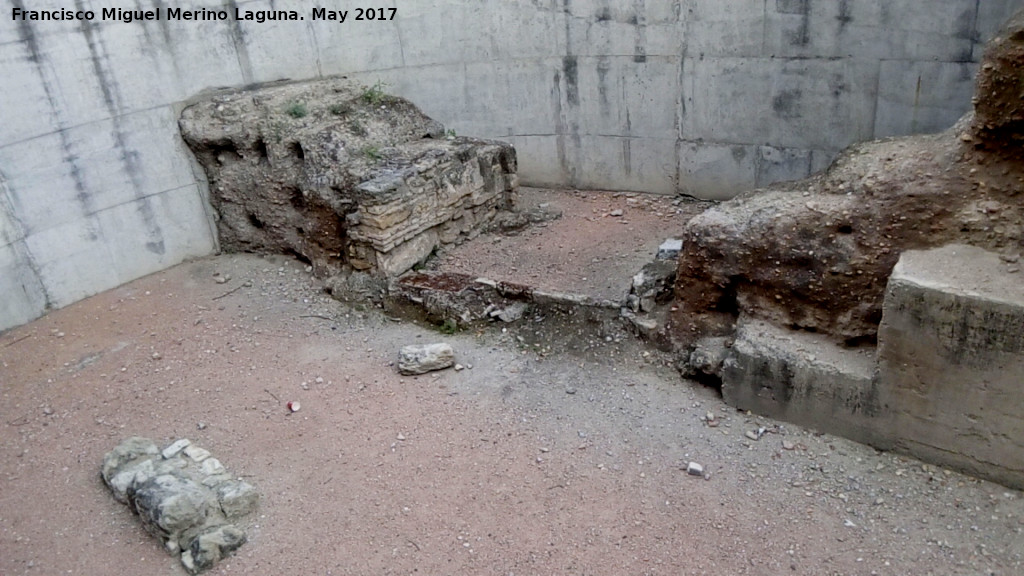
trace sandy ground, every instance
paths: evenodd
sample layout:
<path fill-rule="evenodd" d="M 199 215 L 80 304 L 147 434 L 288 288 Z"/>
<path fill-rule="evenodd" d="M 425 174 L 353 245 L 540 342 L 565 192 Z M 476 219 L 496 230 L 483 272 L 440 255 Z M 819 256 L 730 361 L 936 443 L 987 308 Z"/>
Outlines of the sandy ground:
<path fill-rule="evenodd" d="M 561 217 L 511 233 L 490 233 L 451 249 L 429 264 L 432 269 L 484 276 L 493 280 L 509 281 L 558 292 L 587 295 L 599 300 L 622 301 L 629 292 L 633 275 L 654 258 L 661 243 L 679 233 L 688 220 L 709 206 L 706 202 L 681 200 L 648 194 L 583 191 L 565 191 L 529 188 L 521 188 L 517 209 L 526 212 L 561 212 Z"/>
<path fill-rule="evenodd" d="M 586 355 L 539 355 L 520 346 L 515 327 L 447 335 L 327 299 L 301 264 L 281 258 L 223 256 L 185 264 L 90 298 L 0 336 L 0 574 L 179 575 L 185 572 L 105 489 L 97 474 L 103 455 L 126 436 L 143 435 L 165 444 L 183 436 L 210 450 L 232 470 L 258 487 L 264 500 L 248 527 L 250 541 L 211 574 L 375 575 L 380 574 L 608 575 L 835 574 L 1024 574 L 1024 502 L 1021 493 L 835 438 L 736 412 L 721 403 L 715 391 L 681 380 L 662 357 L 633 341 L 613 342 Z M 392 367 L 400 345 L 443 340 L 455 345 L 458 361 L 473 368 L 402 378 Z M 690 477 L 683 469 L 690 460 L 703 464 L 711 478 Z M 762 426 L 766 434 L 756 442 L 743 435 Z M 290 415 L 283 404 L 301 400 L 302 410 Z M 717 428 L 704 422 L 712 412 Z"/>

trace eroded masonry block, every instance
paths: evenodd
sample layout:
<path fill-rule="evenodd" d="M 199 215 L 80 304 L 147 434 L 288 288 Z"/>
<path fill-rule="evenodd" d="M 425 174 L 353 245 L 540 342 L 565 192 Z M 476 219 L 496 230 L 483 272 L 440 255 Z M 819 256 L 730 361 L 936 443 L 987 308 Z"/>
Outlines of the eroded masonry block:
<path fill-rule="evenodd" d="M 246 533 L 234 523 L 256 510 L 260 496 L 253 486 L 227 474 L 223 465 L 206 450 L 193 445 L 186 439 L 178 440 L 160 451 L 150 439 L 132 436 L 105 455 L 100 475 L 117 500 L 128 505 L 139 518 L 146 530 L 161 540 L 169 553 L 179 556 L 184 567 L 193 574 L 206 570 L 246 542 Z"/>
<path fill-rule="evenodd" d="M 398 275 L 427 258 L 435 249 L 476 235 L 500 210 L 512 208 L 518 187 L 516 153 L 510 144 L 453 136 L 407 101 L 340 77 L 216 95 L 184 109 L 179 123 L 184 138 L 207 173 L 210 184 L 210 200 L 216 210 L 221 247 L 226 250 L 292 254 L 311 263 L 317 276 L 326 277 L 349 271 L 362 271 L 386 278 Z"/>
<path fill-rule="evenodd" d="M 967 245 L 950 245 L 934 250 L 904 252 L 888 283 L 879 333 L 878 372 L 880 405 L 887 414 L 884 432 L 893 438 L 897 450 L 1019 488 L 1024 488 L 1024 288 L 1018 264 L 1019 253 L 999 255 Z"/>

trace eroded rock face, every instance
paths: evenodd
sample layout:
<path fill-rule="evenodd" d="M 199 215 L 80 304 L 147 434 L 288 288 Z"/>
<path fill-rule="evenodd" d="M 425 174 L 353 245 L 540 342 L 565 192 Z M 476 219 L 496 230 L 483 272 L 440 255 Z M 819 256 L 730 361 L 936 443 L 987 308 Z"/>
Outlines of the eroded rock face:
<path fill-rule="evenodd" d="M 781 326 L 822 333 L 847 344 L 875 340 L 886 283 L 901 251 L 964 242 L 999 252 L 1019 253 L 1024 239 L 1024 166 L 1021 161 L 1020 119 L 1021 105 L 1020 87 L 1024 81 L 1022 15 L 1017 15 L 1007 33 L 995 40 L 983 62 L 977 100 L 978 118 L 969 114 L 945 134 L 884 140 L 853 146 L 842 154 L 826 173 L 788 186 L 750 192 L 712 208 L 687 223 L 675 287 L 679 307 L 668 328 L 678 348 L 689 351 L 700 337 L 730 334 L 740 313 Z"/>
<path fill-rule="evenodd" d="M 1024 72 L 1024 17 L 1024 10 L 1015 15 L 1000 34 L 989 43 L 979 74 L 975 105 L 974 133 L 985 147 L 993 152 L 1007 154 L 1020 160 L 1021 148 L 1024 143 Z"/>
<path fill-rule="evenodd" d="M 212 203 L 217 212 L 221 247 L 226 250 L 293 254 L 311 263 L 317 276 L 325 277 L 356 269 L 383 276 L 398 275 L 429 255 L 437 246 L 461 241 L 491 220 L 499 209 L 511 208 L 517 188 L 515 150 L 506 143 L 446 136 L 442 125 L 426 116 L 408 101 L 382 93 L 379 86 L 368 88 L 342 78 L 281 85 L 215 96 L 186 108 L 179 122 L 182 134 L 209 176 Z"/>

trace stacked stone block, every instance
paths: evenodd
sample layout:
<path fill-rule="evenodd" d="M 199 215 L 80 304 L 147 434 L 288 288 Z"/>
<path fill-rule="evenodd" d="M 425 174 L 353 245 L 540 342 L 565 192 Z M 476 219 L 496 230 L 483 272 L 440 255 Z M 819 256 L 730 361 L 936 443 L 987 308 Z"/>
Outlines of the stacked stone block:
<path fill-rule="evenodd" d="M 395 277 L 425 259 L 438 247 L 472 237 L 502 209 L 512 208 L 518 187 L 516 152 L 509 144 L 455 136 L 407 101 L 382 93 L 380 86 L 366 87 L 340 77 L 215 95 L 184 110 L 180 122 L 182 134 L 209 177 L 212 204 L 218 215 L 219 242 L 224 250 L 293 254 L 309 262 L 318 276 L 329 277 L 356 271 L 380 277 Z"/>
<path fill-rule="evenodd" d="M 357 270 L 372 270 L 389 277 L 399 275 L 427 257 L 437 247 L 475 237 L 483 226 L 492 220 L 499 210 L 511 208 L 515 201 L 518 179 L 516 175 L 514 150 L 506 144 L 461 138 L 451 142 L 448 149 L 440 148 L 436 142 L 418 142 L 401 148 L 401 155 L 413 158 L 407 167 L 385 172 L 357 186 L 358 208 L 350 221 L 356 223 L 349 231 L 348 264 Z"/>
<path fill-rule="evenodd" d="M 138 517 L 146 530 L 161 540 L 170 554 L 179 556 L 184 567 L 193 575 L 207 569 L 248 541 L 245 532 L 235 524 L 256 509 L 260 497 L 253 486 L 228 474 L 223 464 L 206 450 L 185 439 L 178 440 L 161 450 L 149 438 L 133 437 L 124 441 L 104 457 L 100 476 L 117 500 L 129 506 Z"/>

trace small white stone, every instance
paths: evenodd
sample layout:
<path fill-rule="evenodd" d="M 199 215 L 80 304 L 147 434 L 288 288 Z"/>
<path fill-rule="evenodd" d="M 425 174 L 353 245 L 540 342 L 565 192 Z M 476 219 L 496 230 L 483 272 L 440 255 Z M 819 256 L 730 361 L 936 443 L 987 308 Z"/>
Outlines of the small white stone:
<path fill-rule="evenodd" d="M 215 475 L 224 473 L 225 469 L 221 462 L 215 458 L 207 458 L 202 463 L 200 469 L 201 472 L 206 475 Z"/>
<path fill-rule="evenodd" d="M 225 473 L 211 476 L 208 476 L 202 480 L 202 484 L 207 487 L 213 488 L 225 482 L 233 480 L 231 476 Z"/>
<path fill-rule="evenodd" d="M 461 371 L 465 368 L 462 364 L 458 364 L 458 363 L 454 365 L 454 370 L 457 371 Z"/>
<path fill-rule="evenodd" d="M 190 550 L 186 550 L 181 553 L 181 560 L 182 564 L 186 569 L 190 573 L 195 573 L 195 566 L 193 558 Z"/>
<path fill-rule="evenodd" d="M 746 431 L 745 436 L 749 439 L 756 441 L 760 438 L 756 431 Z"/>
<path fill-rule="evenodd" d="M 187 447 L 191 445 L 190 439 L 179 439 L 164 449 L 161 454 L 164 459 L 170 459 L 176 456 Z"/>
<path fill-rule="evenodd" d="M 211 453 L 207 450 L 197 446 L 191 445 L 184 450 L 184 454 L 194 462 L 199 463 L 210 457 Z"/>
<path fill-rule="evenodd" d="M 687 468 L 687 474 L 694 476 L 704 476 L 704 470 L 703 466 L 696 462 L 689 462 Z"/>
<path fill-rule="evenodd" d="M 656 257 L 659 259 L 673 259 L 677 258 L 682 248 L 682 239 L 666 239 L 659 247 L 658 252 Z"/>
<path fill-rule="evenodd" d="M 638 289 L 644 284 L 645 280 L 645 275 L 642 271 L 633 276 L 632 282 L 632 286 Z"/>

